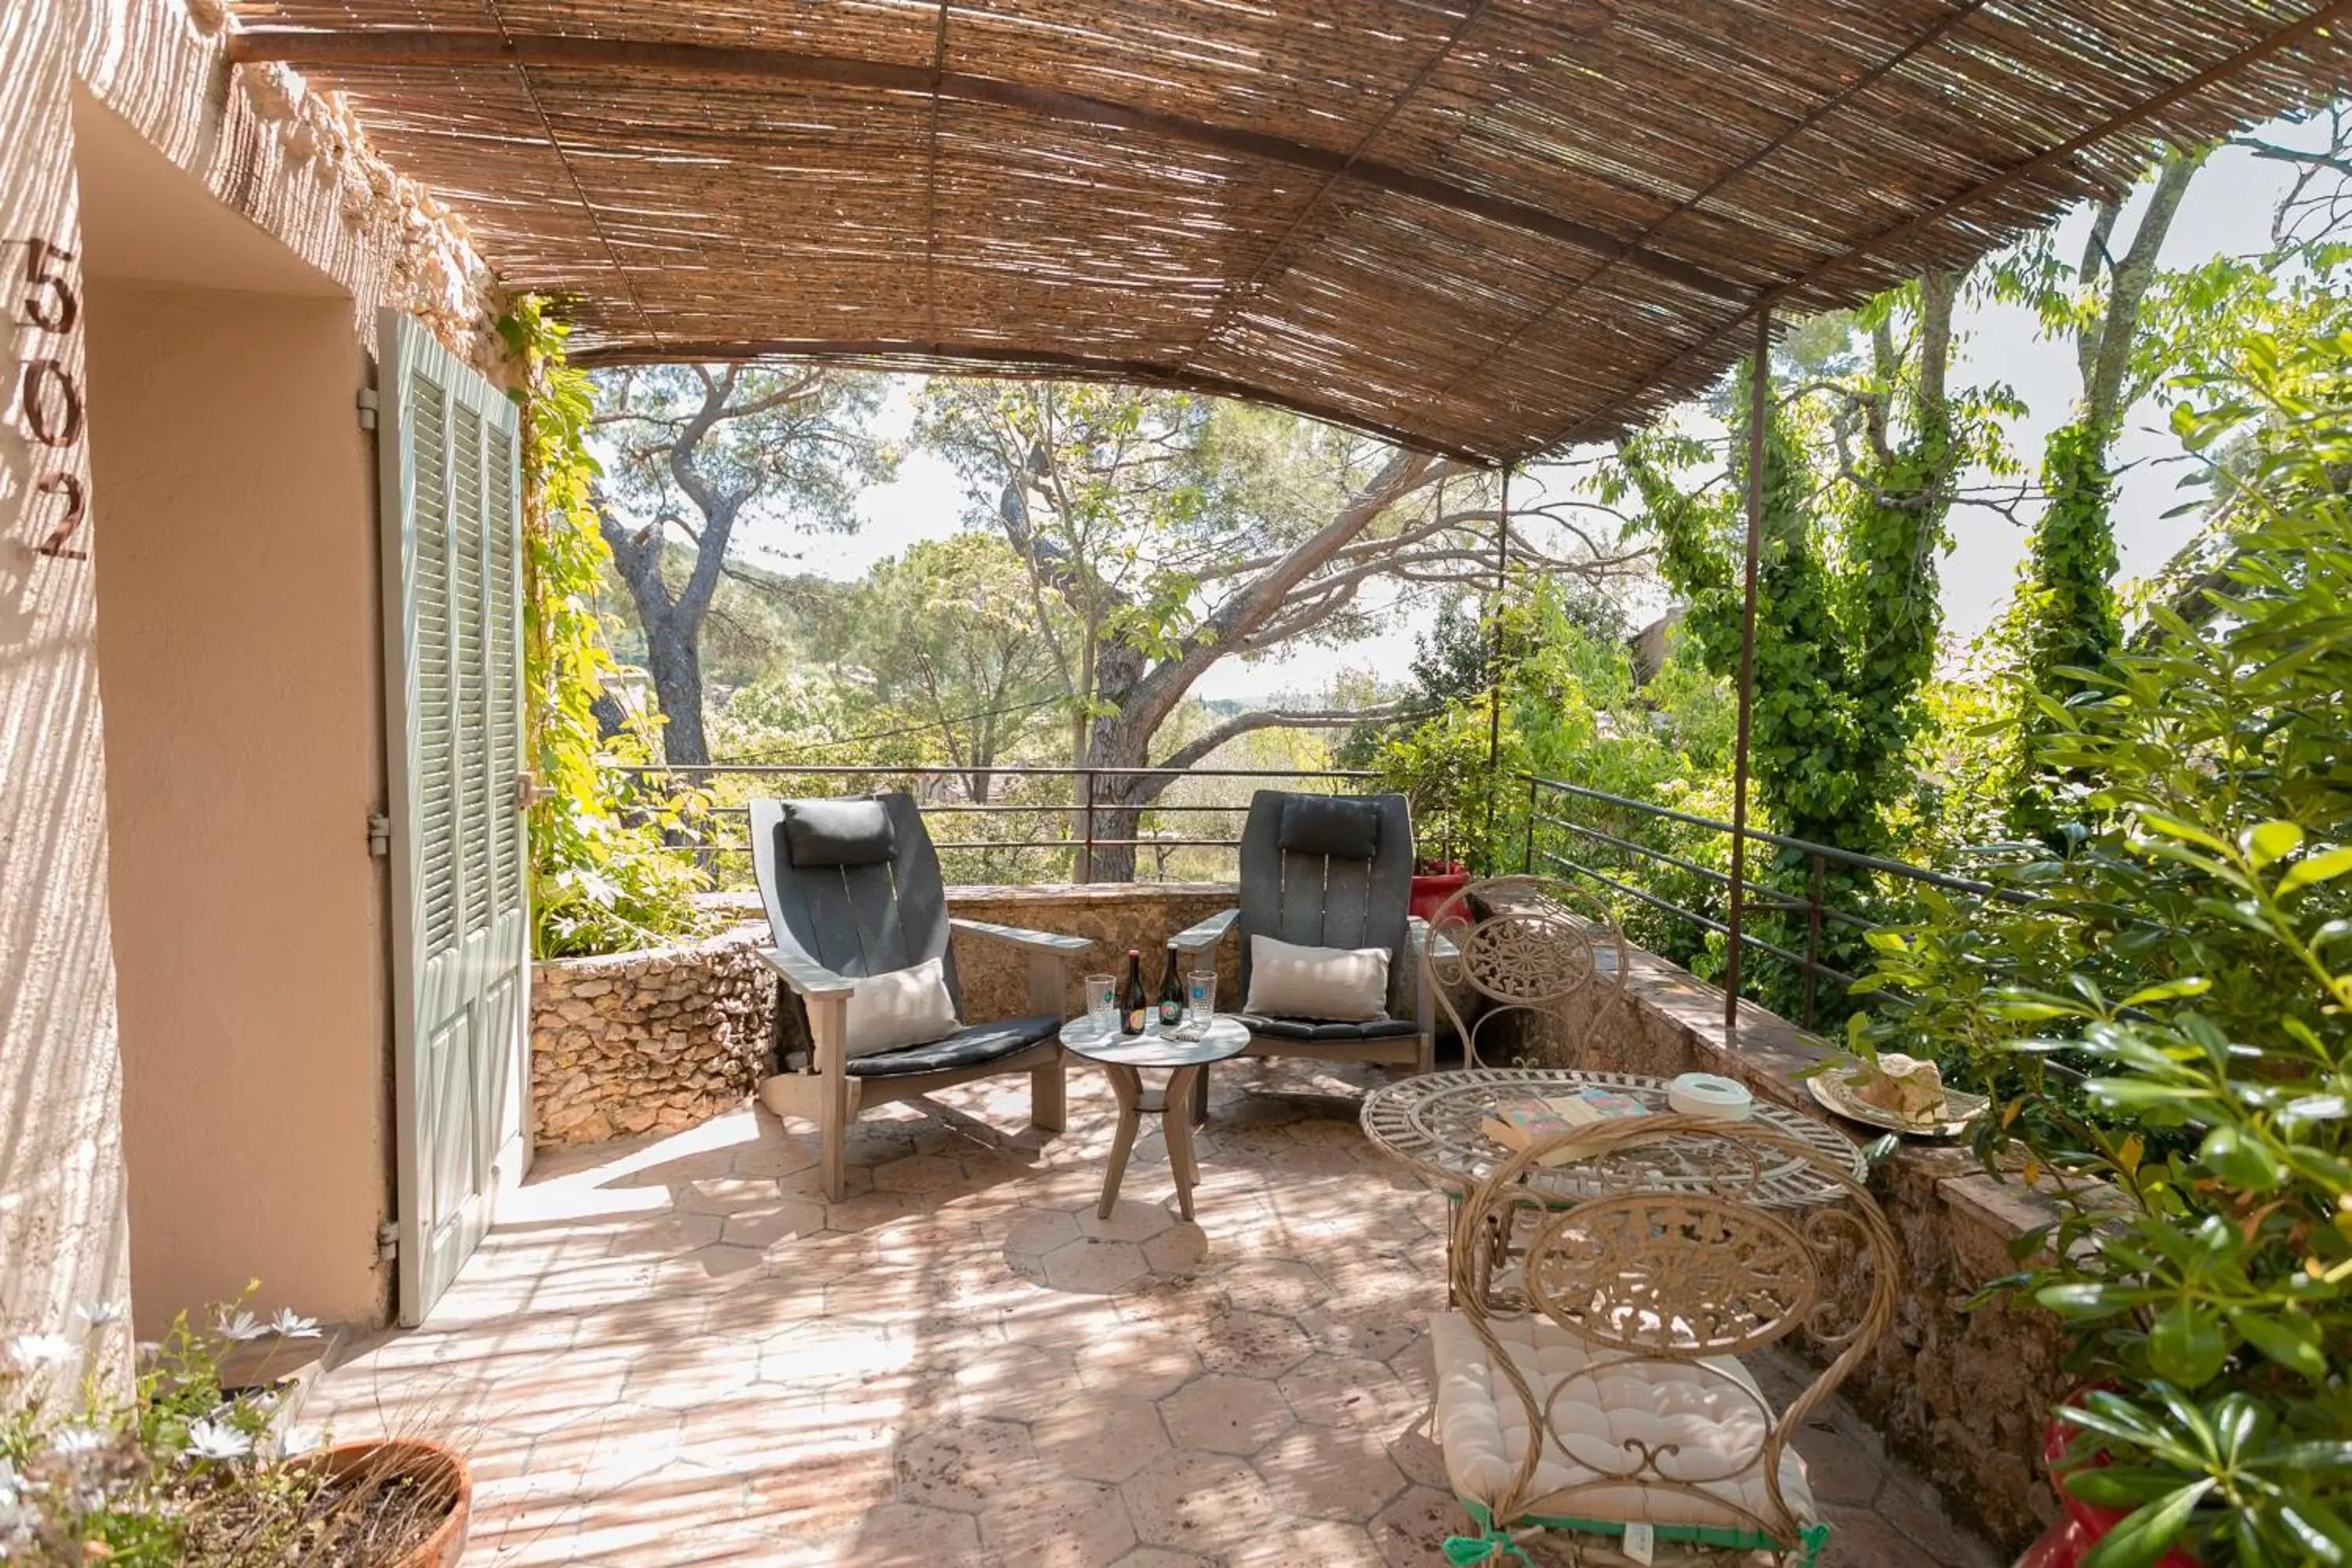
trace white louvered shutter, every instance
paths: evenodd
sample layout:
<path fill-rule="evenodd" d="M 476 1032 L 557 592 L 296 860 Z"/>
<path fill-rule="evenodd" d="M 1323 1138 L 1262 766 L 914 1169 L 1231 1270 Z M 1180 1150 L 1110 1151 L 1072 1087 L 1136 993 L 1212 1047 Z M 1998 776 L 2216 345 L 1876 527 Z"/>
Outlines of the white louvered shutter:
<path fill-rule="evenodd" d="M 516 405 L 405 316 L 387 310 L 381 316 L 379 390 L 394 932 L 396 1158 L 400 1321 L 422 1321 L 487 1231 L 499 1184 L 520 1175 L 527 1128 L 528 912 L 520 804 L 520 437 Z"/>

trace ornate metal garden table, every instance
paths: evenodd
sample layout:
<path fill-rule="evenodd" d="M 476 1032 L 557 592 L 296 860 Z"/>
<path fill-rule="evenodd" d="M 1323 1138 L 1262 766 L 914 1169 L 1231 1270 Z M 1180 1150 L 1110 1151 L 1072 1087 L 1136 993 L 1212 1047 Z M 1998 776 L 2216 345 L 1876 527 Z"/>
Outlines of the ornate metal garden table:
<path fill-rule="evenodd" d="M 1669 1112 L 1667 1079 L 1605 1071 L 1510 1068 L 1462 1069 L 1413 1076 L 1381 1087 L 1366 1097 L 1360 1124 L 1374 1145 L 1414 1168 L 1458 1199 L 1514 1152 L 1485 1133 L 1479 1125 L 1500 1102 L 1532 1097 L 1559 1096 L 1592 1087 L 1626 1094 L 1662 1114 Z M 1776 1207 L 1804 1207 L 1840 1201 L 1846 1194 L 1791 1155 L 1741 1178 L 1747 1201 Z M 1860 1181 L 1866 1172 L 1862 1152 L 1851 1140 L 1822 1121 L 1759 1098 L 1751 1120 L 1821 1152 Z M 1678 1161 L 1674 1139 L 1643 1146 L 1644 1187 L 1703 1194 L 1721 1184 L 1721 1166 L 1702 1157 Z M 1530 1188 L 1571 1203 L 1602 1193 L 1589 1167 L 1570 1160 L 1557 1166 L 1531 1168 L 1526 1182 Z"/>

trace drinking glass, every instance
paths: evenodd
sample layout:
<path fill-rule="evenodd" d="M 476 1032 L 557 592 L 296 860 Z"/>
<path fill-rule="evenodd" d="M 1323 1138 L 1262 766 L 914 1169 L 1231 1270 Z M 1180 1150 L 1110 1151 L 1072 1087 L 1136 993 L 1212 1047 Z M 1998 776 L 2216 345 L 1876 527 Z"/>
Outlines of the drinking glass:
<path fill-rule="evenodd" d="M 1096 1029 L 1106 1033 L 1115 1029 L 1118 1024 L 1116 978 L 1108 973 L 1089 973 L 1084 977 L 1084 994 L 1087 1017 Z"/>
<path fill-rule="evenodd" d="M 1189 973 L 1186 983 L 1187 1021 L 1195 1031 L 1202 1031 L 1208 1027 L 1214 1015 L 1217 985 L 1217 977 L 1214 969 L 1203 969 Z"/>

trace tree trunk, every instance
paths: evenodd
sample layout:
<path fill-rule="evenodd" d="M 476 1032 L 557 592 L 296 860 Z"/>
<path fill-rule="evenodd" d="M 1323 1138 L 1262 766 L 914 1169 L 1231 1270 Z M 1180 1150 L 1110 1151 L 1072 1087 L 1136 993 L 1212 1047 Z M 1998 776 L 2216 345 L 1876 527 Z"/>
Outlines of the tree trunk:
<path fill-rule="evenodd" d="M 665 722 L 662 729 L 663 756 L 670 764 L 698 767 L 709 762 L 703 716 L 703 685 L 697 637 L 679 627 L 675 618 L 667 617 L 646 627 L 647 663 Z"/>

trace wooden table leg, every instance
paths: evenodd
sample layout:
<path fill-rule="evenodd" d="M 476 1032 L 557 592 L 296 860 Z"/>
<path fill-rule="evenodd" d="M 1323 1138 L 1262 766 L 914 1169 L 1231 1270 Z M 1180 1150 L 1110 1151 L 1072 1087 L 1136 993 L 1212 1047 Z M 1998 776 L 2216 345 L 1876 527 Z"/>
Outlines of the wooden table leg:
<path fill-rule="evenodd" d="M 1174 1068 L 1166 1091 L 1163 1127 L 1181 1219 L 1193 1220 L 1192 1189 L 1199 1180 L 1192 1134 L 1194 1104 L 1192 1084 L 1202 1070 L 1198 1066 Z"/>
<path fill-rule="evenodd" d="M 1108 1062 L 1103 1066 L 1118 1104 L 1119 1116 L 1098 1207 L 1098 1218 L 1109 1220 L 1120 1188 L 1124 1172 L 1139 1131 L 1140 1120 L 1141 1080 L 1135 1068 Z"/>

